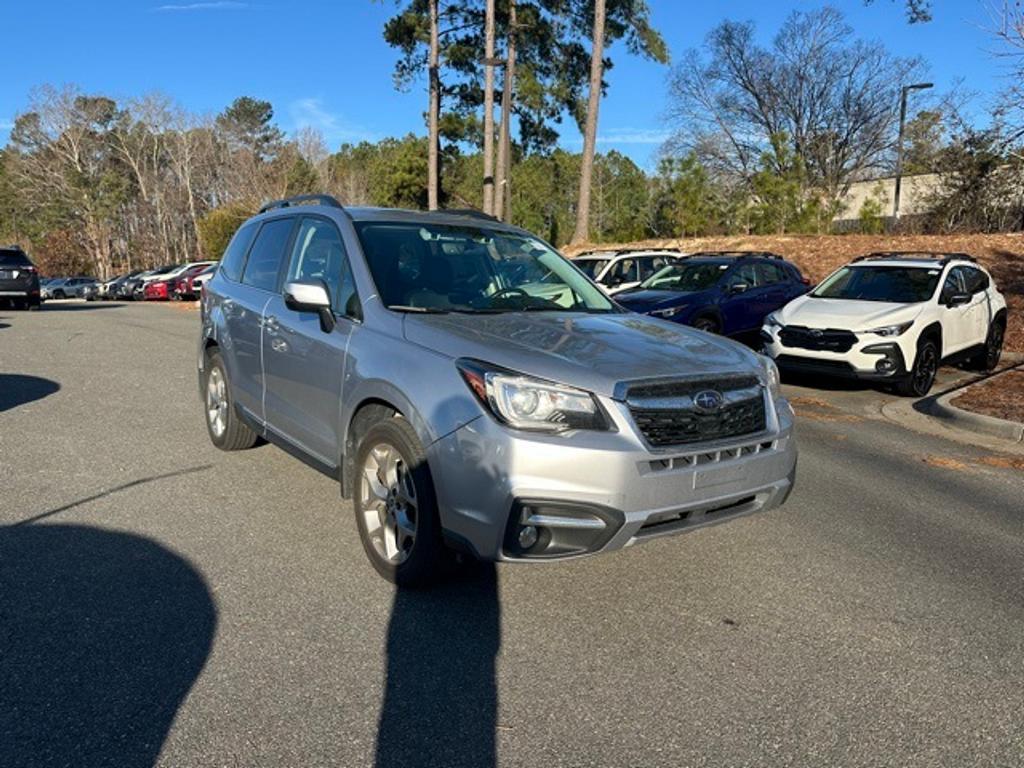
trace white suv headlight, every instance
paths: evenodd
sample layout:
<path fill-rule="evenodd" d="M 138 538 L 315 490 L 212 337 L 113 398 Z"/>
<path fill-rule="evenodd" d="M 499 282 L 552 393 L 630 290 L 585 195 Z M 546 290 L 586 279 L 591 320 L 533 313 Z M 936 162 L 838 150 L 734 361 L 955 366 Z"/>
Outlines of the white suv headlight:
<path fill-rule="evenodd" d="M 779 328 L 783 327 L 783 323 L 779 319 L 775 313 L 771 313 L 765 317 L 764 324 L 770 327 L 775 327 Z"/>
<path fill-rule="evenodd" d="M 867 334 L 874 334 L 886 337 L 900 336 L 905 332 L 913 325 L 913 320 L 900 324 L 895 324 L 876 328 L 861 332 Z"/>
<path fill-rule="evenodd" d="M 479 400 L 501 421 L 514 428 L 550 432 L 560 432 L 575 429 L 608 430 L 608 421 L 593 395 L 585 391 L 499 369 L 494 369 L 477 361 L 459 360 L 457 364 L 462 376 Z"/>

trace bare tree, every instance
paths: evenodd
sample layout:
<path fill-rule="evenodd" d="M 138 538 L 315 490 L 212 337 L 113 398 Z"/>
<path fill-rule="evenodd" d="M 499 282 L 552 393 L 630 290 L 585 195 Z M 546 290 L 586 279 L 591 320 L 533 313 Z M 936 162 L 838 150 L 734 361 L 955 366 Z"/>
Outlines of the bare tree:
<path fill-rule="evenodd" d="M 594 8 L 590 78 L 586 122 L 584 132 L 584 141 L 575 230 L 572 239 L 573 244 L 588 241 L 592 174 L 596 146 L 599 104 L 601 99 L 603 78 L 605 23 L 605 0 L 594 0 Z"/>
<path fill-rule="evenodd" d="M 853 180 L 888 166 L 894 144 L 899 88 L 920 76 L 923 66 L 920 60 L 893 57 L 881 44 L 857 40 L 837 9 L 829 7 L 790 14 L 768 49 L 757 44 L 752 23 L 723 22 L 707 36 L 708 59 L 699 51 L 689 51 L 675 68 L 670 79 L 670 118 L 676 126 L 675 146 L 698 152 L 713 172 L 750 179 L 764 161 L 771 162 L 773 138 L 784 136 L 797 160 L 807 169 L 808 181 L 833 201 L 846 191 Z"/>

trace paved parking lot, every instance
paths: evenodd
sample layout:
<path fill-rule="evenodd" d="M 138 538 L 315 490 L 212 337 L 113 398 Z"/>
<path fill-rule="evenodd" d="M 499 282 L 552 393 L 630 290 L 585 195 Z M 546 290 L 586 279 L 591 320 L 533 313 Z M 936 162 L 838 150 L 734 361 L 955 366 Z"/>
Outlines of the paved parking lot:
<path fill-rule="evenodd" d="M 575 563 L 479 568 L 470 579 L 426 593 L 397 593 L 371 570 L 359 545 L 351 505 L 340 501 L 337 485 L 268 445 L 228 456 L 208 444 L 193 373 L 197 314 L 174 307 L 63 303 L 29 314 L 0 310 L 0 765 L 337 766 L 679 766 L 772 765 L 913 766 L 1021 765 L 1024 758 L 1024 474 L 988 452 L 903 429 L 877 413 L 886 396 L 870 390 L 795 388 L 801 455 L 796 489 L 786 507 L 760 516 Z"/>

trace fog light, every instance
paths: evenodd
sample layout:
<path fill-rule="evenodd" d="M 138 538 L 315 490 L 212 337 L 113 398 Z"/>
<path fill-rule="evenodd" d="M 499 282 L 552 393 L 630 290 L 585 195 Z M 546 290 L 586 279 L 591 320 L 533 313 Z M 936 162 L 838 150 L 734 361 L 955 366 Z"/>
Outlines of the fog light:
<path fill-rule="evenodd" d="M 895 362 L 889 358 L 882 358 L 876 364 L 876 370 L 880 373 L 889 373 L 895 370 Z"/>
<path fill-rule="evenodd" d="M 525 526 L 520 529 L 518 536 L 518 542 L 523 549 L 528 549 L 537 543 L 539 534 L 537 528 L 533 526 Z"/>

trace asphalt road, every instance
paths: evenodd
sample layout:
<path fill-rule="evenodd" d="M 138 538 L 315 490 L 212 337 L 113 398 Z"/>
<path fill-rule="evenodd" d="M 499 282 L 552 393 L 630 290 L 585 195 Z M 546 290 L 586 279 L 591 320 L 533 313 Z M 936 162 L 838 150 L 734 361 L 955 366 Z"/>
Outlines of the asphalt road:
<path fill-rule="evenodd" d="M 210 446 L 202 420 L 194 374 L 195 313 L 170 307 L 64 303 L 31 314 L 0 310 L 0 766 L 239 766 L 1013 766 L 1024 762 L 1024 474 L 985 451 L 908 431 L 874 413 L 886 396 L 869 390 L 796 390 L 801 455 L 796 489 L 786 507 L 752 518 L 574 563 L 477 569 L 471 579 L 426 593 L 398 594 L 372 571 L 361 550 L 351 507 L 339 499 L 337 485 L 270 446 L 227 455 Z"/>

